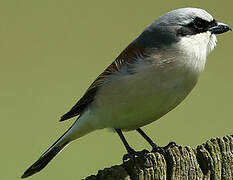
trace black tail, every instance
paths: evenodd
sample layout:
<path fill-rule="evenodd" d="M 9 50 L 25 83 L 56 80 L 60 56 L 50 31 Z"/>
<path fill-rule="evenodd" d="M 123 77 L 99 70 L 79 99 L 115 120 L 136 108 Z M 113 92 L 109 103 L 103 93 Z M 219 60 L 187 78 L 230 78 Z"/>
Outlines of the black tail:
<path fill-rule="evenodd" d="M 21 178 L 25 178 L 34 174 L 40 171 L 55 157 L 68 143 L 68 142 L 60 144 L 59 142 L 62 137 L 61 137 L 41 156 L 38 160 L 27 169 L 21 177 Z"/>

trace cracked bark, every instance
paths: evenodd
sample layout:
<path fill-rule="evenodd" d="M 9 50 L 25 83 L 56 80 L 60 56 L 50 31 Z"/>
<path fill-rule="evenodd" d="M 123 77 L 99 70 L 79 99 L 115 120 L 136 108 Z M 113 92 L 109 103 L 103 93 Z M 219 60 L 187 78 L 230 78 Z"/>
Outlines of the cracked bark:
<path fill-rule="evenodd" d="M 187 146 L 179 148 L 175 147 L 168 149 L 164 154 L 154 153 L 149 153 L 143 156 L 137 157 L 135 161 L 130 160 L 120 165 L 116 165 L 109 168 L 107 168 L 98 171 L 97 175 L 92 175 L 84 179 L 87 180 L 233 180 L 233 135 L 220 138 L 213 138 L 205 143 L 194 148 Z"/>

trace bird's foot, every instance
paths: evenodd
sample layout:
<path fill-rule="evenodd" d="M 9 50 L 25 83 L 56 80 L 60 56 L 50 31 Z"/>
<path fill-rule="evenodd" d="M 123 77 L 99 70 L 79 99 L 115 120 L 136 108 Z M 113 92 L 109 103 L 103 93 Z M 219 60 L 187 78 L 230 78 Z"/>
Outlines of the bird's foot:
<path fill-rule="evenodd" d="M 128 154 L 125 154 L 123 157 L 123 163 L 130 159 L 132 159 L 134 161 L 136 157 L 143 156 L 148 153 L 149 153 L 149 151 L 145 149 L 141 151 L 136 151 L 132 149 L 130 149 L 129 151 L 128 149 Z"/>
<path fill-rule="evenodd" d="M 181 146 L 176 144 L 176 143 L 172 141 L 173 142 L 171 142 L 167 145 L 163 147 L 158 146 L 155 144 L 152 148 L 152 152 L 158 152 L 162 154 L 164 154 L 167 149 L 171 148 L 176 147 L 180 148 Z"/>

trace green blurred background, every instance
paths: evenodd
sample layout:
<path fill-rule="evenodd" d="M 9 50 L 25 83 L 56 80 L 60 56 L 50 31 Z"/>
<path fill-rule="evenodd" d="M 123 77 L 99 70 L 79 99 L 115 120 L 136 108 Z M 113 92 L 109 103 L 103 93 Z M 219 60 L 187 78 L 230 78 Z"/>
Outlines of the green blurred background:
<path fill-rule="evenodd" d="M 1 142 L 0 155 L 0 180 L 7 180 L 19 179 L 25 169 L 32 163 L 72 124 L 73 120 L 58 123 L 59 117 L 68 110 L 79 99 L 96 76 L 136 37 L 140 34 L 142 30 L 159 16 L 173 9 L 184 7 L 200 7 L 209 11 L 215 18 L 233 26 L 232 1 L 186 1 L 130 1 L 120 0 L 116 1 L 46 0 L 0 0 L 0 80 L 1 84 L 0 103 L 0 116 L 1 120 L 0 133 Z M 195 146 L 212 137 L 223 136 L 232 133 L 233 79 L 233 68 L 232 52 L 233 33 L 227 33 L 218 37 L 218 45 L 214 52 L 209 55 L 206 69 L 196 87 L 188 98 L 177 108 L 156 122 L 143 128 L 159 145 L 165 145 L 172 140 L 182 145 Z M 34 180 L 42 180 L 58 179 L 77 180 L 94 173 L 99 169 L 120 163 L 125 150 L 117 135 L 106 130 L 101 130 L 87 135 L 69 146 L 40 173 L 28 178 Z M 142 138 L 133 131 L 126 134 L 131 145 L 138 150 L 149 147 Z"/>

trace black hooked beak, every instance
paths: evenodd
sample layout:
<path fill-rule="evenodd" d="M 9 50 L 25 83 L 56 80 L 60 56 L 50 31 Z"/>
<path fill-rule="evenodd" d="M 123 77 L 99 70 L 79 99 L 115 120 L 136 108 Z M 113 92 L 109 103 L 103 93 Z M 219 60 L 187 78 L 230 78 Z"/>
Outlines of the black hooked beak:
<path fill-rule="evenodd" d="M 226 32 L 230 30 L 232 31 L 231 27 L 228 25 L 223 23 L 217 22 L 216 25 L 210 28 L 209 27 L 209 31 L 213 34 L 221 34 Z"/>

